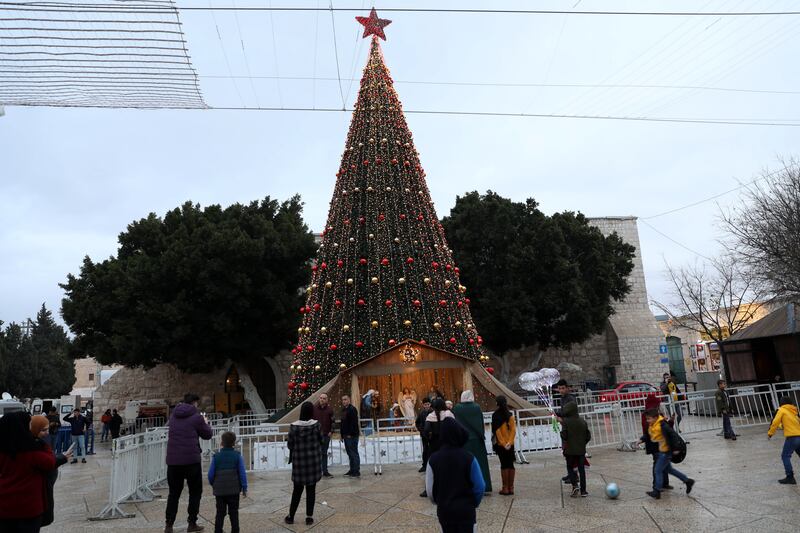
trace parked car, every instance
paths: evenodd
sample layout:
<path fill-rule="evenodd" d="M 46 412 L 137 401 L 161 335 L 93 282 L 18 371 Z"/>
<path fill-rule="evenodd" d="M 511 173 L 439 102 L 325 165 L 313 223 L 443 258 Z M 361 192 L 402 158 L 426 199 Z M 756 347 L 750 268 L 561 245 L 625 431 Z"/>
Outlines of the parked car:
<path fill-rule="evenodd" d="M 628 402 L 632 405 L 644 405 L 644 399 L 649 396 L 656 396 L 660 394 L 659 389 L 650 383 L 638 381 L 626 381 L 618 384 L 611 390 L 601 393 L 600 398 L 600 402 L 609 402 L 624 401 Z"/>

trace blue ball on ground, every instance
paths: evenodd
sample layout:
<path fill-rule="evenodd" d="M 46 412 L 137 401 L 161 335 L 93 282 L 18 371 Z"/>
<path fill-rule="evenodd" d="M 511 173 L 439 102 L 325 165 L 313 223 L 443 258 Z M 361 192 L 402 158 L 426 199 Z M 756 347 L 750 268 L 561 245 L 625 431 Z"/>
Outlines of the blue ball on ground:
<path fill-rule="evenodd" d="M 620 490 L 617 484 L 612 482 L 612 483 L 607 484 L 605 491 L 606 495 L 609 499 L 616 499 L 620 494 Z"/>

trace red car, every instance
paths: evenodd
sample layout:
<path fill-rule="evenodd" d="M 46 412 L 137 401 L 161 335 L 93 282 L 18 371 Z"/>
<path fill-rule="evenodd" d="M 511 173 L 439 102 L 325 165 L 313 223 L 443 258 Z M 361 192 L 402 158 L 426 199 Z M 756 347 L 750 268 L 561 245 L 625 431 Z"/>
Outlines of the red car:
<path fill-rule="evenodd" d="M 600 402 L 609 402 L 633 400 L 642 400 L 642 405 L 644 398 L 651 396 L 656 396 L 661 393 L 658 388 L 647 382 L 635 381 L 627 381 L 617 384 L 612 390 L 601 393 L 600 398 Z"/>

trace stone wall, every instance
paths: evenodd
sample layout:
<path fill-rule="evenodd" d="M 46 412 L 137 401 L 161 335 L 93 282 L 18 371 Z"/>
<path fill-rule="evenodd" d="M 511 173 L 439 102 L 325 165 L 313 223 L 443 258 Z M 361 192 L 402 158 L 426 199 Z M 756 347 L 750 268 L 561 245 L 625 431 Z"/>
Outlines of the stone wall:
<path fill-rule="evenodd" d="M 124 409 L 127 400 L 164 400 L 172 406 L 182 400 L 185 394 L 191 392 L 201 397 L 200 404 L 201 410 L 214 411 L 213 392 L 223 390 L 227 371 L 227 365 L 216 371 L 204 374 L 190 374 L 182 372 L 172 365 L 162 364 L 148 370 L 137 368 L 123 368 L 118 371 L 95 391 L 94 403 L 95 413 L 103 413 L 107 409 Z"/>

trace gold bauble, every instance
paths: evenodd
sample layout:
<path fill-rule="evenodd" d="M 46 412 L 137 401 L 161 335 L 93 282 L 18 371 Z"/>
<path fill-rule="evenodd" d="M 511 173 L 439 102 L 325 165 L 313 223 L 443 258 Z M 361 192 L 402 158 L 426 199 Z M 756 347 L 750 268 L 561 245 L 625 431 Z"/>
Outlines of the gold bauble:
<path fill-rule="evenodd" d="M 360 188 L 359 187 L 355 187 L 354 190 L 355 193 L 360 192 Z"/>
<path fill-rule="evenodd" d="M 444 283 L 445 287 L 450 287 L 451 283 L 451 281 L 446 279 Z"/>
<path fill-rule="evenodd" d="M 325 334 L 327 332 L 327 328 L 323 326 L 323 327 L 320 328 L 320 332 L 323 334 Z"/>
<path fill-rule="evenodd" d="M 367 188 L 367 192 L 373 192 L 374 190 L 372 186 L 368 186 Z"/>
<path fill-rule="evenodd" d="M 325 287 L 327 288 L 331 288 L 332 286 L 332 282 L 329 281 L 325 283 Z"/>
<path fill-rule="evenodd" d="M 441 328 L 441 324 L 439 322 L 435 322 L 433 325 L 433 327 L 437 330 L 439 330 Z"/>
<path fill-rule="evenodd" d="M 315 371 L 317 371 L 321 370 L 321 366 L 320 365 L 316 365 L 314 368 Z"/>
<path fill-rule="evenodd" d="M 349 241 L 350 243 L 354 243 L 355 242 L 355 238 L 351 237 L 350 236 Z"/>
<path fill-rule="evenodd" d="M 315 283 L 311 285 L 312 289 L 317 289 L 318 287 L 319 286 Z"/>
<path fill-rule="evenodd" d="M 429 284 L 431 283 L 431 279 L 427 277 L 425 277 L 423 281 L 424 281 L 425 284 Z"/>
<path fill-rule="evenodd" d="M 394 237 L 394 242 L 397 244 L 401 243 L 400 242 L 400 240 L 397 236 L 395 239 Z"/>
<path fill-rule="evenodd" d="M 309 332 L 310 334 L 310 327 L 305 327 L 304 329 L 304 333 L 308 334 Z"/>
<path fill-rule="evenodd" d="M 413 323 L 409 320 L 406 320 L 403 322 L 406 327 L 410 327 L 412 324 Z"/>
<path fill-rule="evenodd" d="M 346 282 L 349 285 L 353 285 L 354 283 L 354 282 L 353 278 L 348 278 Z"/>
<path fill-rule="evenodd" d="M 340 363 L 339 368 L 341 369 L 345 369 L 346 367 L 345 363 Z"/>
<path fill-rule="evenodd" d="M 403 284 L 404 284 L 406 280 L 404 280 L 406 279 L 402 277 L 398 279 L 398 283 L 402 285 Z"/>
<path fill-rule="evenodd" d="M 387 186 L 386 189 L 387 192 L 391 192 L 392 191 L 391 187 Z"/>
<path fill-rule="evenodd" d="M 462 323 L 459 321 L 457 321 L 454 323 L 455 327 L 461 327 Z"/>
<path fill-rule="evenodd" d="M 350 328 L 350 326 L 346 324 L 344 326 L 343 324 L 342 330 L 345 332 L 349 332 Z"/>
<path fill-rule="evenodd" d="M 377 284 L 378 282 L 378 278 L 376 277 L 372 277 L 371 279 L 371 283 L 373 284 Z"/>
<path fill-rule="evenodd" d="M 291 365 L 289 366 L 291 367 L 289 367 L 291 371 L 294 371 L 295 369 L 295 365 L 293 364 Z"/>
<path fill-rule="evenodd" d="M 372 233 L 371 232 L 368 236 L 369 239 L 374 239 L 375 235 Z"/>
<path fill-rule="evenodd" d="M 379 322 L 377 321 L 372 321 L 371 323 L 371 327 L 374 329 L 378 328 L 379 324 Z"/>
<path fill-rule="evenodd" d="M 459 286 L 459 290 L 461 293 L 465 293 L 467 288 L 465 286 L 461 285 Z"/>

